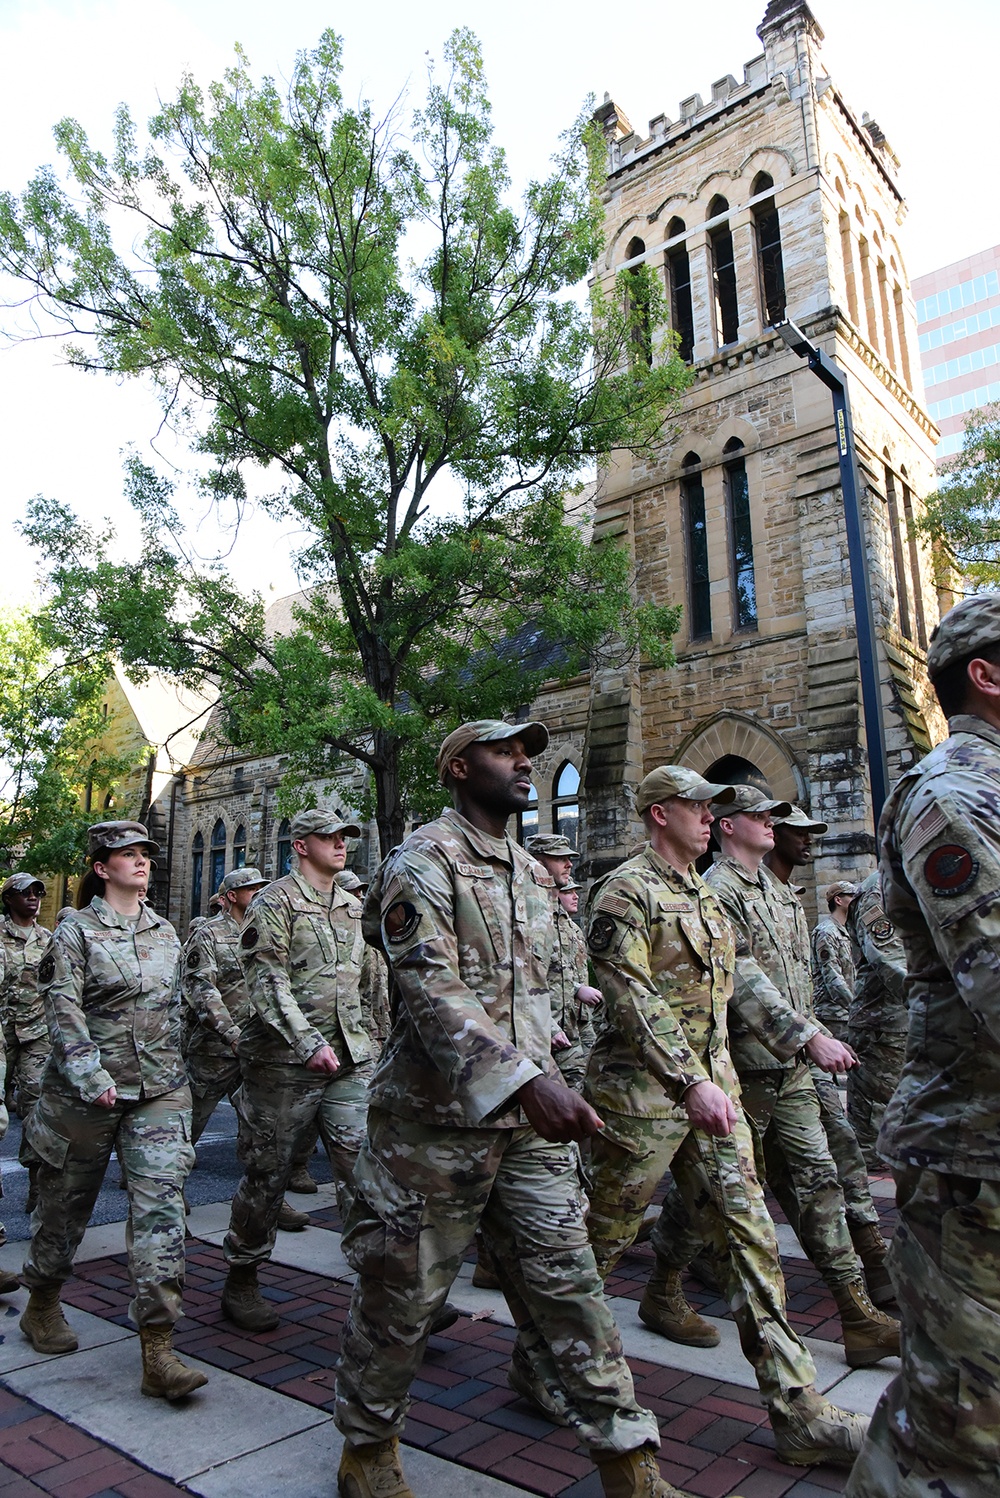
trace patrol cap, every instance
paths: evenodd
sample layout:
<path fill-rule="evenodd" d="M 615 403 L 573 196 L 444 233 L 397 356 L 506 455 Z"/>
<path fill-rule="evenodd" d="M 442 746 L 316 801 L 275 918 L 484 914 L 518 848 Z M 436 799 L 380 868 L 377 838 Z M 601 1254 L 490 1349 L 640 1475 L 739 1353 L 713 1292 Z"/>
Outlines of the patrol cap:
<path fill-rule="evenodd" d="M 824 888 L 821 892 L 822 897 L 828 902 L 837 896 L 849 895 L 853 898 L 859 893 L 859 886 L 854 882 L 843 880 L 833 882 Z"/>
<path fill-rule="evenodd" d="M 578 891 L 582 889 L 583 885 L 572 879 L 557 889 L 558 894 Z"/>
<path fill-rule="evenodd" d="M 935 678 L 955 662 L 974 655 L 981 650 L 1000 643 L 1000 591 L 974 595 L 961 601 L 946 614 L 932 632 L 927 658 L 927 669 L 930 677 Z"/>
<path fill-rule="evenodd" d="M 343 820 L 339 813 L 319 808 L 313 808 L 297 813 L 292 819 L 290 825 L 290 837 L 293 841 L 317 834 L 326 835 L 342 833 L 347 837 L 360 837 L 362 833 L 359 824 Z"/>
<path fill-rule="evenodd" d="M 340 887 L 349 892 L 354 892 L 363 888 L 363 882 L 353 870 L 344 869 L 335 876 L 335 881 Z"/>
<path fill-rule="evenodd" d="M 6 897 L 7 893 L 14 892 L 24 893 L 36 886 L 40 888 L 44 896 L 46 892 L 46 886 L 41 878 L 27 872 L 16 872 L 7 878 L 0 889 L 0 898 Z"/>
<path fill-rule="evenodd" d="M 101 850 L 113 851 L 140 844 L 146 845 L 152 855 L 160 852 L 160 847 L 150 836 L 146 826 L 136 821 L 110 821 L 93 825 L 88 830 L 88 856 L 92 858 Z"/>
<path fill-rule="evenodd" d="M 540 722 L 529 722 L 509 724 L 500 720 L 476 720 L 462 724 L 443 740 L 436 759 L 436 767 L 441 784 L 445 783 L 448 763 L 470 745 L 477 743 L 497 742 L 516 737 L 522 739 L 526 754 L 533 756 L 543 751 L 549 742 L 548 728 Z"/>
<path fill-rule="evenodd" d="M 636 811 L 641 814 L 652 805 L 661 803 L 673 797 L 697 801 L 727 800 L 733 793 L 733 787 L 708 782 L 698 773 L 685 767 L 668 765 L 658 767 L 647 774 L 641 782 L 636 793 Z"/>
<path fill-rule="evenodd" d="M 756 786 L 743 784 L 733 787 L 730 796 L 716 800 L 711 807 L 714 817 L 731 816 L 741 813 L 771 812 L 774 818 L 785 818 L 792 812 L 791 803 L 770 799 Z"/>
<path fill-rule="evenodd" d="M 793 806 L 788 814 L 774 819 L 776 825 L 785 825 L 803 831 L 808 831 L 820 835 L 827 833 L 829 825 L 823 822 L 811 819 L 803 809 L 797 806 Z"/>
<path fill-rule="evenodd" d="M 525 850 L 535 858 L 545 856 L 559 858 L 569 857 L 574 859 L 579 857 L 578 852 L 564 835 L 543 833 L 533 835 L 525 840 Z"/>
<path fill-rule="evenodd" d="M 227 873 L 222 880 L 216 895 L 221 896 L 239 888 L 264 886 L 269 882 L 255 866 L 242 866 Z"/>

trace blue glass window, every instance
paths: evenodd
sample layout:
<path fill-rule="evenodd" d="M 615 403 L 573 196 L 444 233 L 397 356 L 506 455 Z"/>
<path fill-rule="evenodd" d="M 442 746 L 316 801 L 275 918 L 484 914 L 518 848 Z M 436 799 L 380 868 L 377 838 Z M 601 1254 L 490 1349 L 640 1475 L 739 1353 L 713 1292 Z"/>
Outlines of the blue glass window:
<path fill-rule="evenodd" d="M 734 613 L 736 630 L 756 629 L 758 621 L 748 480 L 745 461 L 741 456 L 726 463 L 725 474 L 729 513 L 733 571 Z M 743 444 L 734 439 L 726 445 L 726 453 L 741 449 Z"/>

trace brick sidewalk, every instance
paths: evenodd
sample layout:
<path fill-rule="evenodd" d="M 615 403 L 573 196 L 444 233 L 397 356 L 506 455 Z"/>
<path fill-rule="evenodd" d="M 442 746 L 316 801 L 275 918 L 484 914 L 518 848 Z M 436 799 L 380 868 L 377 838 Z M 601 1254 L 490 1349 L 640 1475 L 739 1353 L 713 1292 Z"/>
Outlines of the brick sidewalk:
<path fill-rule="evenodd" d="M 175 1485 L 147 1471 L 112 1448 L 6 1390 L 0 1388 L 0 1498 L 167 1498 L 178 1491 Z"/>

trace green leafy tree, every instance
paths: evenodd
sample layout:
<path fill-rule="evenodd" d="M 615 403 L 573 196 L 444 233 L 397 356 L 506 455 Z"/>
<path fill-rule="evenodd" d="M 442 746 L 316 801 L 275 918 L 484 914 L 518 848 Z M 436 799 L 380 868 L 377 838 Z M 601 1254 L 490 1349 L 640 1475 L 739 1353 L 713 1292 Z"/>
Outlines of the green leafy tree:
<path fill-rule="evenodd" d="M 200 483 L 219 504 L 244 505 L 248 469 L 264 470 L 277 484 L 261 503 L 307 535 L 295 561 L 309 597 L 289 635 L 267 638 L 260 598 L 244 598 L 220 569 L 189 562 L 170 486 L 134 456 L 127 462 L 128 495 L 143 519 L 143 545 L 134 560 L 112 562 L 114 536 L 88 530 L 63 504 L 39 499 L 24 529 L 49 560 L 54 638 L 119 657 L 133 677 L 147 667 L 220 688 L 228 733 L 237 747 L 286 754 L 297 777 L 324 776 L 347 754 L 368 765 L 383 848 L 401 836 L 405 801 L 419 809 L 436 797 L 429 768 L 433 741 L 463 716 L 500 714 L 530 700 L 544 679 L 572 674 L 602 648 L 669 663 L 678 610 L 638 598 L 628 554 L 611 544 L 595 548 L 565 498 L 586 466 L 624 449 L 650 453 L 662 444 L 665 415 L 689 378 L 667 334 L 661 282 L 645 270 L 584 301 L 575 293 L 603 248 L 604 139 L 583 117 L 564 137 L 548 178 L 530 183 L 515 209 L 503 151 L 494 145 L 479 46 L 469 31 L 456 31 L 447 45 L 445 82 L 432 75 L 407 139 L 396 118 L 378 122 L 369 105 L 348 106 L 340 90 L 341 45 L 331 31 L 298 59 L 288 91 L 251 77 L 245 56 L 204 96 L 189 77 L 154 120 L 143 148 L 127 112 L 119 111 L 113 152 L 103 155 L 72 120 L 55 129 L 70 181 L 43 168 L 20 197 L 0 197 L 0 266 L 31 286 L 31 299 L 76 337 L 68 355 L 79 368 L 153 379 L 171 422 L 187 433 L 203 464 Z M 506 644 L 529 631 L 553 648 L 515 653 Z"/>
<path fill-rule="evenodd" d="M 86 842 L 86 827 L 95 817 L 86 807 L 94 798 L 102 798 L 133 765 L 98 747 L 108 725 L 100 707 L 106 675 L 103 662 L 68 663 L 54 656 L 48 645 L 46 622 L 25 611 L 0 613 L 0 866 L 7 870 L 16 865 L 38 873 L 69 873 L 78 869 Z"/>
<path fill-rule="evenodd" d="M 972 585 L 974 590 L 1000 587 L 1000 405 L 992 405 L 972 413 L 966 423 L 962 451 L 945 467 L 941 485 L 926 501 L 926 514 L 917 525 L 933 541 L 940 564 Z"/>

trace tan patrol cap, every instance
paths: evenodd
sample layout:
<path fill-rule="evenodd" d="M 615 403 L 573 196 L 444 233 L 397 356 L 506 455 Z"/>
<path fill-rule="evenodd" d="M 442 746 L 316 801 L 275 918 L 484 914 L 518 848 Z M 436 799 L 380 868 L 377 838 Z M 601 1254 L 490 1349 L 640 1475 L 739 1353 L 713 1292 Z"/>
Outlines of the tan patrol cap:
<path fill-rule="evenodd" d="M 242 866 L 227 873 L 222 880 L 217 891 L 217 896 L 222 896 L 233 890 L 240 888 L 265 886 L 269 882 L 255 866 Z"/>
<path fill-rule="evenodd" d="M 792 810 L 791 803 L 770 799 L 758 787 L 743 784 L 733 787 L 731 796 L 717 799 L 710 808 L 715 817 L 730 817 L 737 814 L 751 812 L 770 812 L 775 819 L 788 817 Z"/>
<path fill-rule="evenodd" d="M 43 879 L 24 871 L 14 873 L 5 880 L 0 890 L 0 898 L 4 897 L 11 892 L 17 892 L 24 893 L 36 886 L 40 888 L 44 897 L 46 889 Z"/>
<path fill-rule="evenodd" d="M 310 835 L 328 835 L 342 833 L 347 837 L 360 837 L 362 833 L 361 827 L 357 823 L 343 821 L 339 813 L 318 808 L 314 808 L 298 812 L 292 819 L 290 825 L 290 840 L 298 840 Z"/>
<path fill-rule="evenodd" d="M 150 837 L 147 827 L 139 822 L 129 821 L 110 821 L 91 826 L 88 830 L 88 856 L 92 858 L 101 850 L 113 851 L 140 844 L 144 844 L 152 855 L 160 852 L 160 846 Z"/>
<path fill-rule="evenodd" d="M 575 859 L 580 855 L 564 835 L 542 833 L 533 835 L 525 840 L 525 850 L 535 858 L 545 856 L 559 858 L 569 857 Z"/>
<path fill-rule="evenodd" d="M 822 898 L 828 902 L 835 897 L 848 895 L 853 898 L 857 896 L 860 887 L 854 882 L 844 880 L 832 882 L 821 891 Z"/>
<path fill-rule="evenodd" d="M 353 870 L 344 869 L 335 875 L 335 882 L 346 891 L 350 892 L 354 892 L 363 888 L 363 882 Z"/>
<path fill-rule="evenodd" d="M 576 892 L 582 889 L 583 885 L 574 880 L 570 879 L 567 883 L 557 889 L 558 894 L 570 892 Z"/>
<path fill-rule="evenodd" d="M 974 595 L 961 601 L 943 617 L 932 633 L 927 658 L 927 669 L 930 677 L 935 678 L 949 666 L 964 658 L 974 656 L 978 651 L 1000 643 L 1000 593 L 994 592 Z"/>
<path fill-rule="evenodd" d="M 784 825 L 804 831 L 809 831 L 819 835 L 827 833 L 829 825 L 824 822 L 811 819 L 801 807 L 793 806 L 788 814 L 774 819 L 776 825 Z"/>
<path fill-rule="evenodd" d="M 543 751 L 549 742 L 548 728 L 540 722 L 509 724 L 500 720 L 476 720 L 463 724 L 445 738 L 435 760 L 440 783 L 445 784 L 448 763 L 470 745 L 477 743 L 497 742 L 516 737 L 522 740 L 525 751 L 531 757 Z"/>
<path fill-rule="evenodd" d="M 640 783 L 636 793 L 636 811 L 640 814 L 654 804 L 659 804 L 673 797 L 696 801 L 710 801 L 726 799 L 733 795 L 733 787 L 708 782 L 696 772 L 685 767 L 668 765 L 659 767 L 648 773 Z"/>

